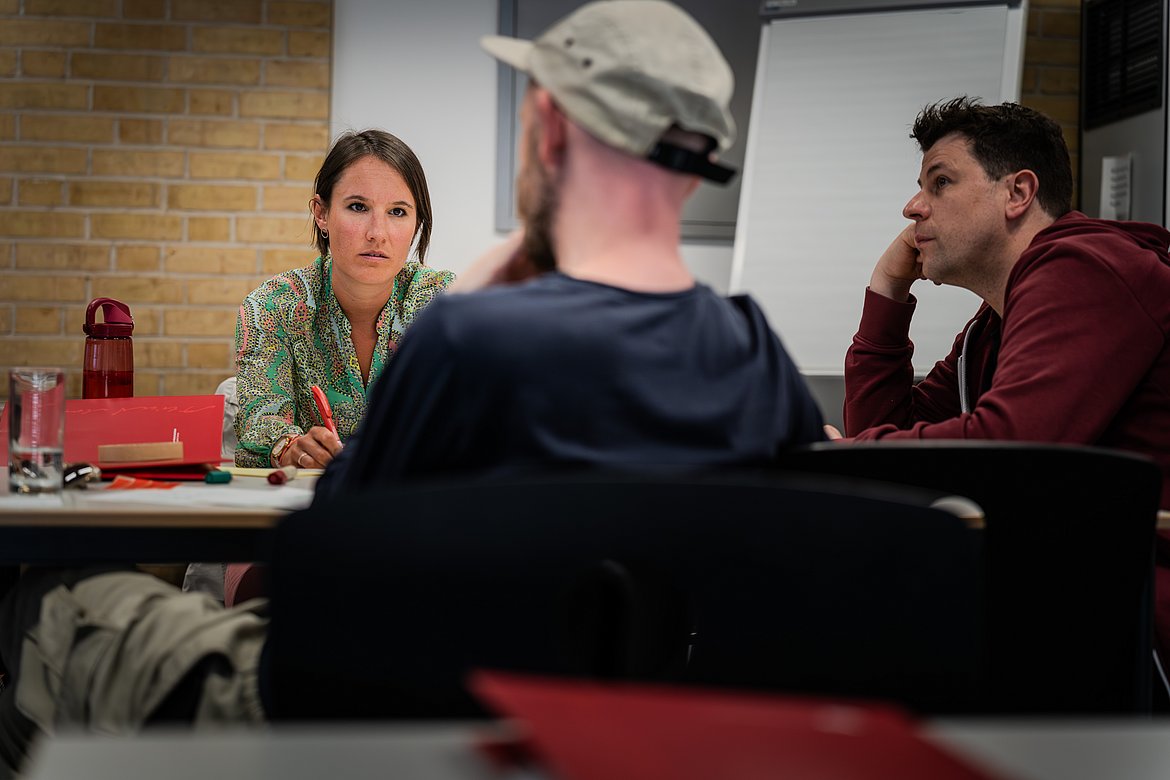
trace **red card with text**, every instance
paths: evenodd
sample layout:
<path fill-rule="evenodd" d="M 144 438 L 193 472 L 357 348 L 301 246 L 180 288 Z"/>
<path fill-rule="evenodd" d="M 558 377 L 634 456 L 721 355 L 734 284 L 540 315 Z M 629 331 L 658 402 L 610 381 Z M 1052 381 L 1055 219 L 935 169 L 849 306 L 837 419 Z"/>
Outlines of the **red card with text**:
<path fill-rule="evenodd" d="M 64 459 L 66 463 L 85 462 L 96 464 L 106 472 L 140 471 L 144 469 L 165 469 L 181 473 L 188 471 L 202 473 L 206 464 L 218 464 L 220 460 L 224 402 L 223 395 L 202 395 L 198 396 L 151 396 L 130 398 L 66 400 Z M 155 443 L 156 442 L 183 442 L 182 458 L 136 462 L 100 463 L 98 451 L 99 445 Z M 7 416 L 5 412 L 0 418 L 0 450 L 6 463 L 8 445 Z"/>

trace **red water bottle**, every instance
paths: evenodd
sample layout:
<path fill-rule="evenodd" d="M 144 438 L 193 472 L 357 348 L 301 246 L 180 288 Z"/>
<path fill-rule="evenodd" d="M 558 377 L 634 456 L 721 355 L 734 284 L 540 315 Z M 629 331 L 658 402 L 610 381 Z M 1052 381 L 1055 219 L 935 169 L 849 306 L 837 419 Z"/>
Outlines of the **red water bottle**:
<path fill-rule="evenodd" d="M 89 399 L 133 397 L 133 352 L 132 341 L 133 321 L 129 307 L 120 301 L 105 297 L 92 300 L 86 309 L 86 320 L 83 329 L 87 336 L 84 355 L 82 398 Z M 95 322 L 95 315 L 99 306 L 102 310 L 104 322 Z"/>

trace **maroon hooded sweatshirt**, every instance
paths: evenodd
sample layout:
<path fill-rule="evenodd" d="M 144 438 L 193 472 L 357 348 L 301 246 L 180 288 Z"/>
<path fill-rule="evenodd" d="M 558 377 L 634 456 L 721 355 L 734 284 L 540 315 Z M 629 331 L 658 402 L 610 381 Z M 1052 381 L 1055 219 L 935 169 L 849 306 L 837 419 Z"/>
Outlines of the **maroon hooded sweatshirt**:
<path fill-rule="evenodd" d="M 1002 318 L 984 303 L 956 339 L 951 352 L 914 386 L 909 329 L 916 302 L 899 303 L 867 290 L 861 323 L 846 359 L 845 434 L 858 439 L 987 439 L 1094 445 L 1128 450 L 1152 457 L 1163 471 L 1162 507 L 1170 506 L 1170 232 L 1154 224 L 1092 220 L 1079 212 L 1070 212 L 1037 234 L 1009 274 Z M 1170 652 L 1170 534 L 1160 540 L 1158 583 L 1158 618 L 1161 646 Z"/>

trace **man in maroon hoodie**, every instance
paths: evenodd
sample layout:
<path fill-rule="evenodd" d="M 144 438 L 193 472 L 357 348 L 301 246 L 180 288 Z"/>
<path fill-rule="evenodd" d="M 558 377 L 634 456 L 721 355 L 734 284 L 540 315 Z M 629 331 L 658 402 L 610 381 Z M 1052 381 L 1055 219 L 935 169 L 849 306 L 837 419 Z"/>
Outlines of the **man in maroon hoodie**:
<path fill-rule="evenodd" d="M 1091 219 L 1071 209 L 1072 171 L 1060 126 L 1038 112 L 1012 103 L 986 107 L 966 97 L 930 106 L 917 117 L 912 133 L 923 153 L 918 191 L 902 214 L 912 221 L 879 259 L 866 292 L 862 319 L 846 359 L 845 434 L 856 439 L 993 439 L 1098 445 L 1133 451 L 1152 457 L 1163 470 L 1162 506 L 1170 508 L 1170 233 L 1158 225 Z M 919 384 L 913 384 L 909 328 L 915 305 L 910 286 L 919 279 L 966 288 L 983 298 L 983 304 L 955 340 L 951 351 Z M 1163 538 L 1158 577 L 1158 631 L 1162 650 L 1170 650 L 1170 540 Z"/>

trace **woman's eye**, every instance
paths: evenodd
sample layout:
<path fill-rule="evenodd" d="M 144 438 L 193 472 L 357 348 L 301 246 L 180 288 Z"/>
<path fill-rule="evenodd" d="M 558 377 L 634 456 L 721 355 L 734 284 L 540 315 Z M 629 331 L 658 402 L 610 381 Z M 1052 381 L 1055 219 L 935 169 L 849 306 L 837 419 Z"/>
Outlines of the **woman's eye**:
<path fill-rule="evenodd" d="M 366 205 L 358 202 L 350 203 L 348 207 L 351 211 L 362 212 L 366 211 Z"/>
<path fill-rule="evenodd" d="M 389 213 L 393 216 L 400 217 L 406 216 L 406 210 L 400 207 L 396 207 L 391 209 Z"/>

